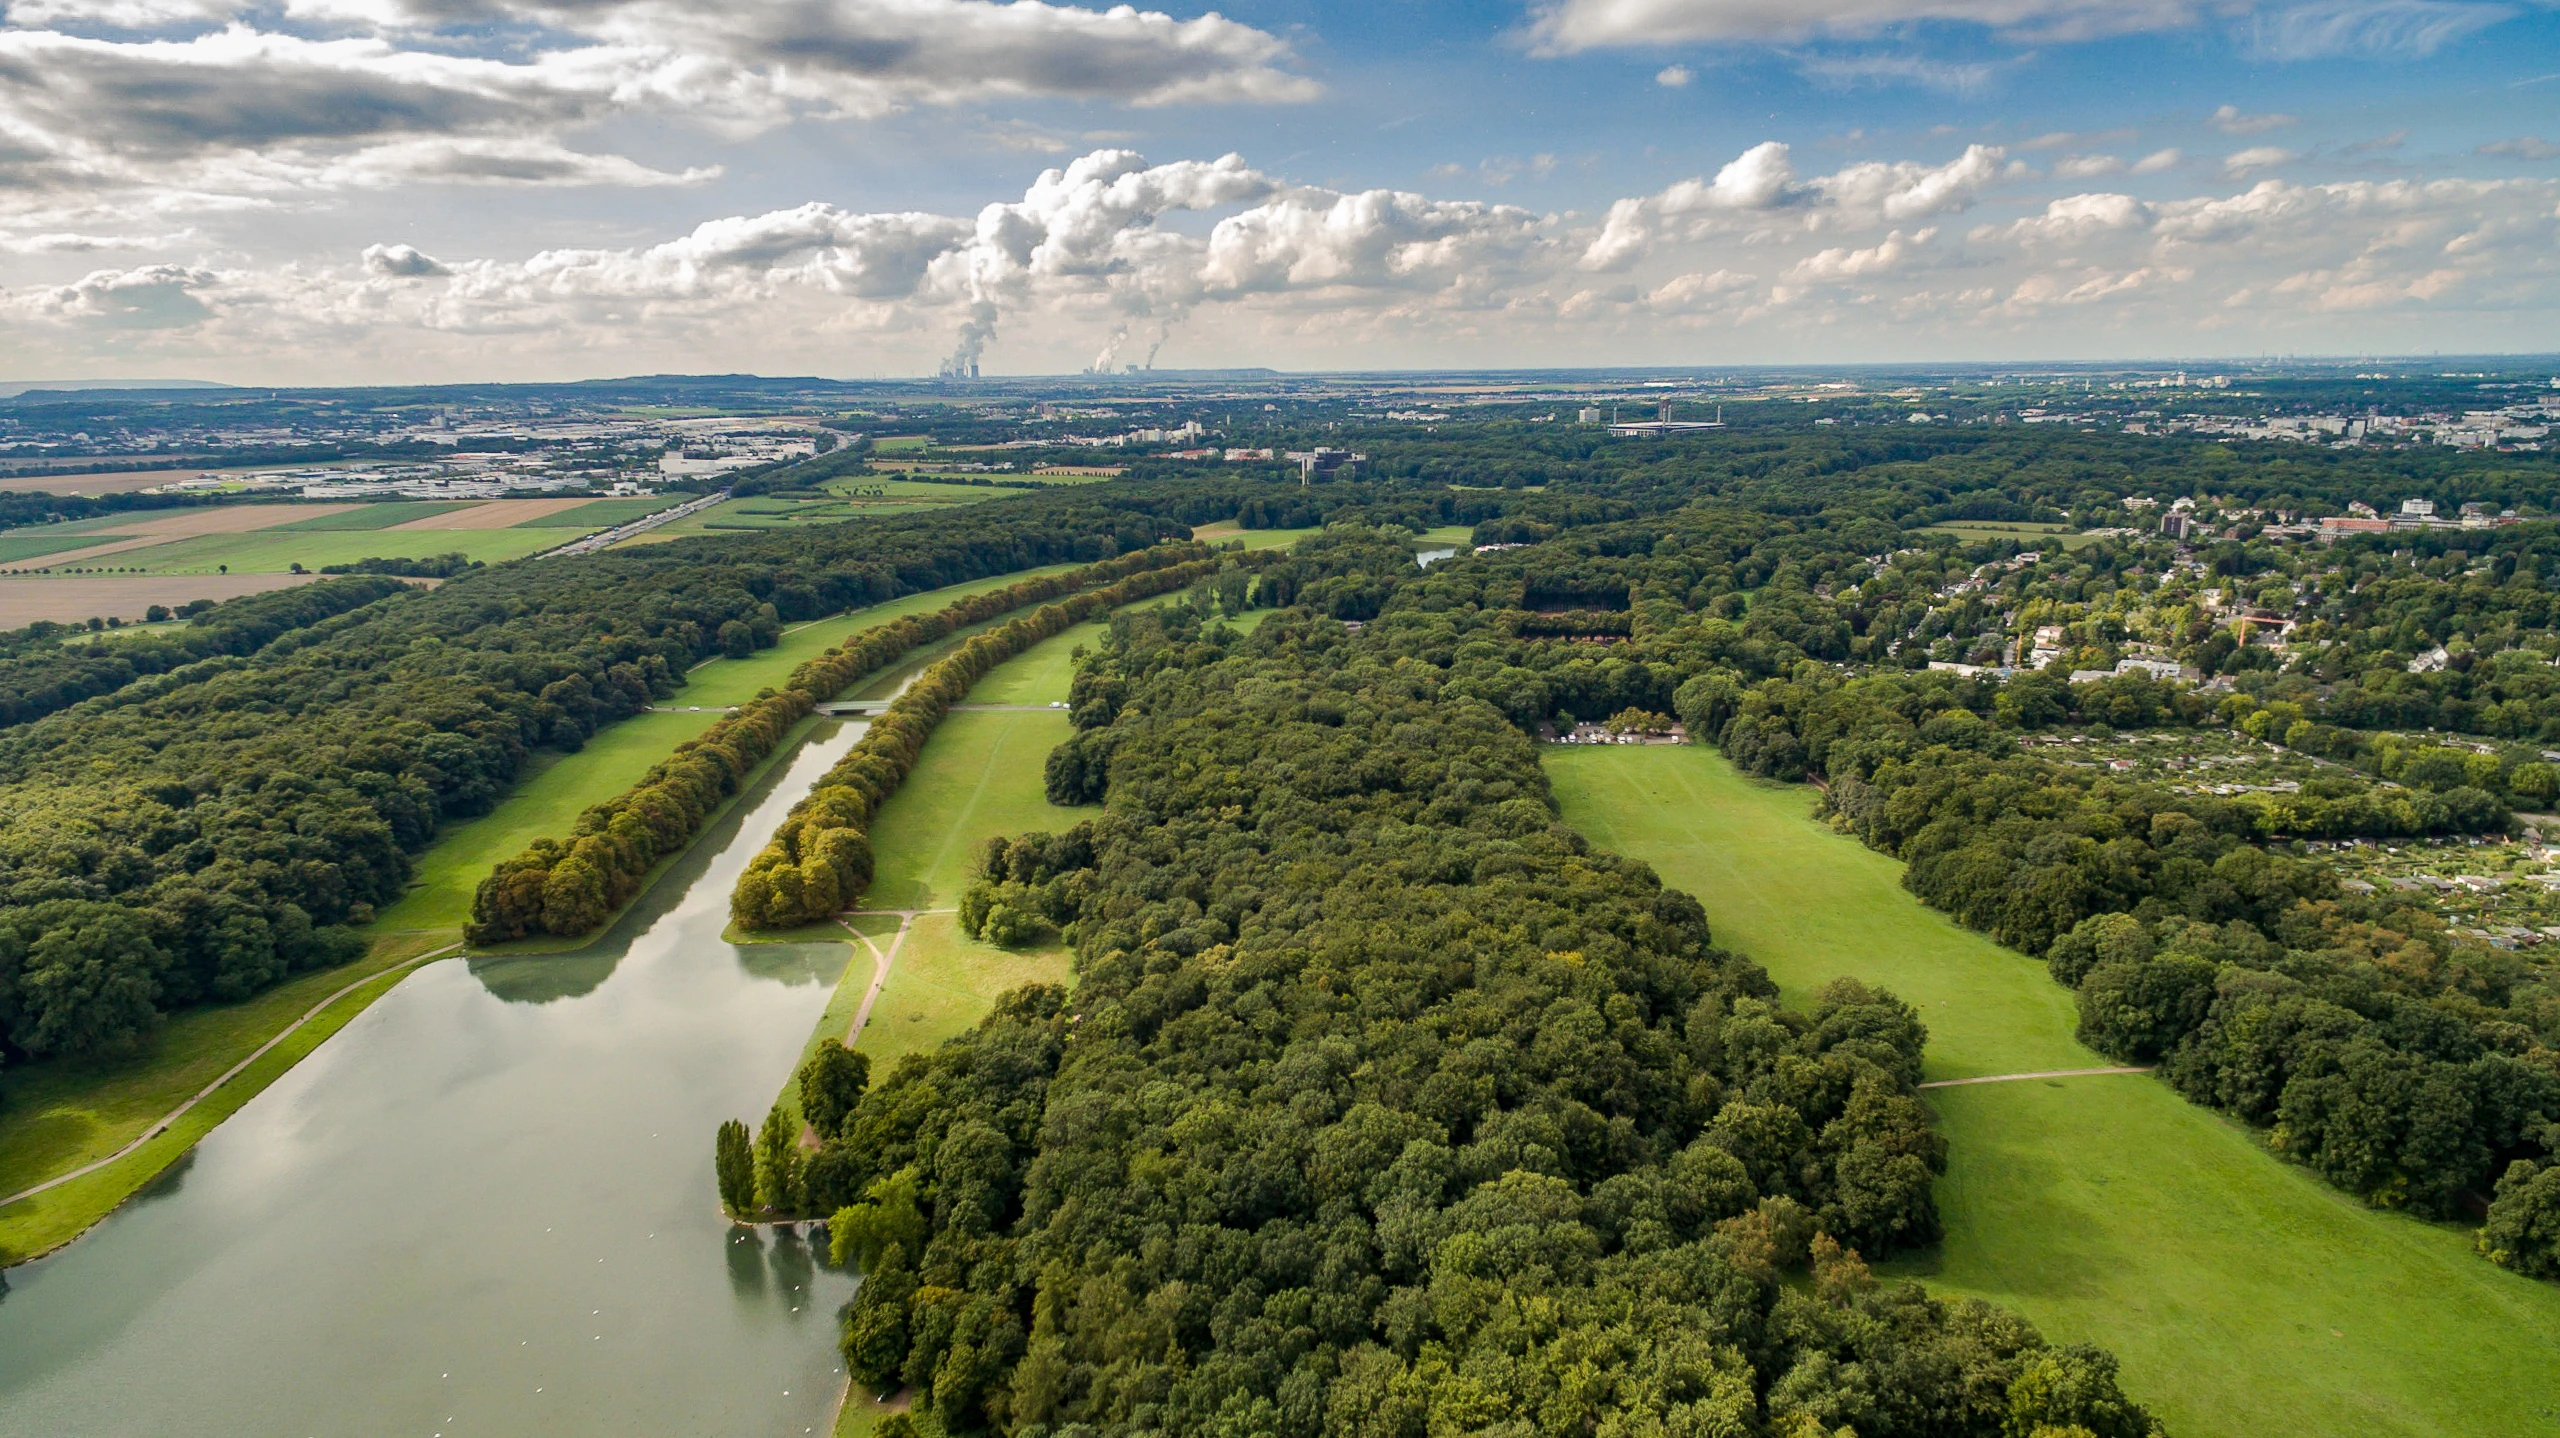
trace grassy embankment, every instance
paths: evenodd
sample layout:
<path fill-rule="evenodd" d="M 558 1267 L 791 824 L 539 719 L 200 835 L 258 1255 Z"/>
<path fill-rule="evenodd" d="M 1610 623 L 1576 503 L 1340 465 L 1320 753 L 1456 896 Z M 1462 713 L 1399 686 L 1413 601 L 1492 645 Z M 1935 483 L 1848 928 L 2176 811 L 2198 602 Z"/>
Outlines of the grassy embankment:
<path fill-rule="evenodd" d="M 2127 1386 L 2182 1438 L 2275 1438 L 2341 1434 L 2475 1438 L 2560 1432 L 2552 1379 L 2560 1342 L 2560 1287 L 2517 1279 L 2473 1255 L 2465 1231 L 2368 1209 L 2264 1151 L 2253 1135 L 2143 1075 L 1980 1084 L 1929 1091 L 1952 1155 L 1937 1192 L 1948 1235 L 1938 1251 L 1882 1266 L 1948 1295 L 1974 1295 L 2021 1310 L 2055 1340 L 2103 1344 L 2122 1357 Z M 1918 1007 L 1930 1029 L 1926 1077 L 1938 1079 L 2106 1064 L 2075 1041 L 2073 1000 L 2037 963 L 1956 925 L 1900 888 L 1900 864 L 1812 821 L 1813 790 L 1752 781 L 1703 748 L 1629 747 L 1548 750 L 1544 761 L 1569 821 L 1595 843 L 1643 859 L 1705 904 L 1719 942 L 1763 963 L 1795 1002 L 1844 972 L 1888 987 Z"/>
<path fill-rule="evenodd" d="M 120 1064 L 35 1063 L 0 1071 L 0 1195 L 14 1193 L 117 1152 L 190 1096 L 303 1015 L 319 999 L 372 973 L 383 977 L 344 997 L 186 1115 L 167 1133 L 106 1169 L 0 1210 L 0 1262 L 33 1256 L 69 1240 L 102 1217 L 397 980 L 387 969 L 457 941 L 476 886 L 494 864 L 543 834 L 564 834 L 582 808 L 630 785 L 675 746 L 723 717 L 718 712 L 639 714 L 606 730 L 574 756 L 541 755 L 534 770 L 489 814 L 447 826 L 421 860 L 411 890 L 367 929 L 374 945 L 353 965 L 306 975 L 246 1003 L 180 1013 L 145 1055 Z M 785 678 L 794 666 L 859 629 L 940 607 L 968 593 L 1008 584 L 1043 570 L 1002 576 L 922 594 L 802 626 L 774 647 L 744 660 L 715 660 L 696 669 L 674 703 L 712 708 L 737 704 Z"/>

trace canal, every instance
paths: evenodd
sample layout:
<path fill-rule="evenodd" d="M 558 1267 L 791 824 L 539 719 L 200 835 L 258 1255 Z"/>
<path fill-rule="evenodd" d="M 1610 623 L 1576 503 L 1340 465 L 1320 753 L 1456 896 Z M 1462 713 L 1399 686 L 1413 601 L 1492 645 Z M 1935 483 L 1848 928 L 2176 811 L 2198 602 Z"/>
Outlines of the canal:
<path fill-rule="evenodd" d="M 786 810 L 865 727 L 823 724 L 593 947 L 569 956 L 437 961 L 420 969 L 249 1104 L 131 1203 L 63 1252 L 10 1271 L 0 1307 L 0 1435 L 702 1435 L 823 1433 L 841 1386 L 833 1317 L 854 1286 L 805 1241 L 733 1228 L 716 1210 L 711 1134 L 723 1118 L 762 1119 L 848 955 L 840 945 L 732 945 L 722 941 L 731 884 Z"/>

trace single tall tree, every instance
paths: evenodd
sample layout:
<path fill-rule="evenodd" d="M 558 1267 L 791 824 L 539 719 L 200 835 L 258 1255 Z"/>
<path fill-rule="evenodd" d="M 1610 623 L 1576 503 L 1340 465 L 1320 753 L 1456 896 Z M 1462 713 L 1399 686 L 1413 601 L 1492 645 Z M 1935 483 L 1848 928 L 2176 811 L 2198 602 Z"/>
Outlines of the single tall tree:
<path fill-rule="evenodd" d="M 741 1121 L 733 1119 L 720 1125 L 715 1142 L 715 1166 L 720 1197 L 724 1208 L 733 1214 L 744 1215 L 754 1210 L 756 1197 L 755 1164 L 748 1127 Z"/>
<path fill-rule="evenodd" d="M 798 1128 L 777 1101 L 757 1132 L 754 1149 L 755 1193 L 766 1209 L 789 1214 L 799 1207 L 801 1155 L 799 1151 Z"/>

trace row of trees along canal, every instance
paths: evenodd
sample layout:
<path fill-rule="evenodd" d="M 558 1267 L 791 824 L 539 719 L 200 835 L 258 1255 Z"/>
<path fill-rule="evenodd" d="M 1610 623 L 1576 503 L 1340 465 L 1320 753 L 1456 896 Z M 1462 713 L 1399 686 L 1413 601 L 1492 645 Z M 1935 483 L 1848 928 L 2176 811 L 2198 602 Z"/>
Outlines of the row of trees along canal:
<path fill-rule="evenodd" d="M 477 888 L 467 938 L 483 945 L 536 935 L 575 936 L 591 932 L 638 892 L 652 866 L 684 848 L 801 718 L 851 684 L 963 629 L 1027 606 L 1067 596 L 1080 614 L 1094 607 L 1179 587 L 1207 570 L 1209 550 L 1197 544 L 1166 544 L 1058 575 L 1042 576 L 954 601 L 938 610 L 866 629 L 797 667 L 781 688 L 752 701 L 670 755 L 628 789 L 581 812 L 567 841 L 544 836 L 498 866 Z M 798 922 L 835 912 L 869 877 L 868 850 L 857 828 L 827 834 L 820 847 L 830 858 L 807 865 L 814 894 Z M 856 747 L 855 756 L 887 752 L 880 735 L 914 725 L 914 706 L 903 697 Z M 931 666 L 914 689 L 932 687 L 953 659 Z M 993 636 L 981 636 L 964 645 L 957 659 L 976 654 Z M 1007 636 L 1024 626 L 1020 620 L 996 632 Z"/>
<path fill-rule="evenodd" d="M 1558 1430 L 2148 1435 L 2156 1425 L 2118 1390 L 2107 1353 L 2049 1345 L 2013 1313 L 1872 1281 L 1860 1257 L 1932 1240 L 1942 1145 L 1914 1091 L 1925 1032 L 1909 1005 L 1849 981 L 1790 1011 L 1759 967 L 1714 947 L 1698 903 L 1559 826 L 1529 739 L 1483 701 L 1450 696 L 1433 669 L 1321 615 L 1414 572 L 1407 546 L 1336 531 L 1297 557 L 1326 571 L 1250 637 L 1204 625 L 1192 602 L 1125 614 L 1078 683 L 1077 726 L 1112 735 L 1105 814 L 1066 833 L 989 845 L 970 908 L 987 916 L 998 893 L 1066 896 L 1078 985 L 1017 990 L 977 1029 L 865 1086 L 864 1066 L 827 1044 L 800 1074 L 801 1109 L 822 1143 L 803 1161 L 793 1132 L 725 1127 L 716 1146 L 727 1201 L 829 1218 L 836 1255 L 867 1272 L 843 1332 L 849 1373 L 868 1391 L 911 1389 L 917 1428 L 947 1433 L 1219 1428 L 1239 1432 L 1422 1432 L 1533 1412 Z"/>
<path fill-rule="evenodd" d="M 748 655 L 777 641 L 785 626 L 913 593 L 1063 562 L 1098 562 L 1186 536 L 1188 523 L 1233 515 L 1238 500 L 1207 485 L 1076 488 L 941 513 L 779 533 L 708 536 L 560 561 L 523 562 L 478 570 L 430 592 L 356 579 L 241 605 L 242 623 L 141 641 L 128 683 L 0 730 L 0 1032 L 10 1057 L 115 1054 L 142 1043 L 170 1007 L 242 998 L 353 951 L 352 929 L 403 892 L 417 857 L 444 822 L 485 812 L 512 788 L 535 749 L 575 750 L 600 729 L 678 693 L 686 671 L 708 657 Z M 45 689 L 123 676 L 80 650 L 62 663 L 19 643 L 0 676 L 35 711 L 54 705 Z M 144 672 L 201 646 L 213 651 L 156 674 Z M 316 617 L 351 597 L 357 608 Z"/>

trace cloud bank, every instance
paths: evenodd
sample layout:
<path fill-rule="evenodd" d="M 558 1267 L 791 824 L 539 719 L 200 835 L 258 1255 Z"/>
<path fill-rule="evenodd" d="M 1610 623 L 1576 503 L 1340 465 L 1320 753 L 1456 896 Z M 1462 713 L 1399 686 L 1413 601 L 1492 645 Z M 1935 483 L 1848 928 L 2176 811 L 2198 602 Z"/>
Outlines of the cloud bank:
<path fill-rule="evenodd" d="M 1582 358 L 1791 353 L 1862 359 L 1895 342 L 1944 353 L 2148 349 L 2186 354 L 2275 335 L 2372 337 L 2460 312 L 2522 332 L 2545 332 L 2560 299 L 2560 182 L 2542 178 L 2303 182 L 2284 177 L 2290 158 L 2242 150 L 2202 192 L 2153 198 L 2075 184 L 2080 165 L 2044 174 L 1995 147 L 1975 145 L 1934 160 L 1863 160 L 1807 175 L 1784 143 L 1762 142 L 1715 169 L 1584 216 L 1397 189 L 1341 190 L 1292 182 L 1236 157 L 1155 162 L 1126 149 L 1095 150 L 968 214 L 856 210 L 821 202 L 713 219 L 653 244 L 472 255 L 431 254 L 388 234 L 334 265 L 276 265 L 149 258 L 103 265 L 73 281 L 0 290 L 0 332 L 24 353 L 58 357 L 223 355 L 284 378 L 341 379 L 375 365 L 384 379 L 455 373 L 645 370 L 681 353 L 689 364 L 846 374 L 926 372 L 955 351 L 996 371 L 1069 369 L 1149 339 L 1188 363 L 1484 363 Z M 29 253 L 103 253 L 168 238 L 52 232 L 0 239 Z"/>
<path fill-rule="evenodd" d="M 1097 101 L 1136 107 L 1304 102 L 1320 93 L 1280 37 L 1212 13 L 1188 19 L 1125 5 L 1099 9 L 1029 0 L 778 0 L 742 5 L 693 0 L 296 0 L 252 7 L 218 0 L 21 0 L 0 12 L 0 193 L 7 201 L 118 190 L 246 196 L 405 183 L 629 186 L 698 182 L 711 170 L 667 170 L 577 142 L 609 120 L 658 120 L 735 141 L 802 117 L 866 119 L 913 107 L 1017 99 Z"/>

